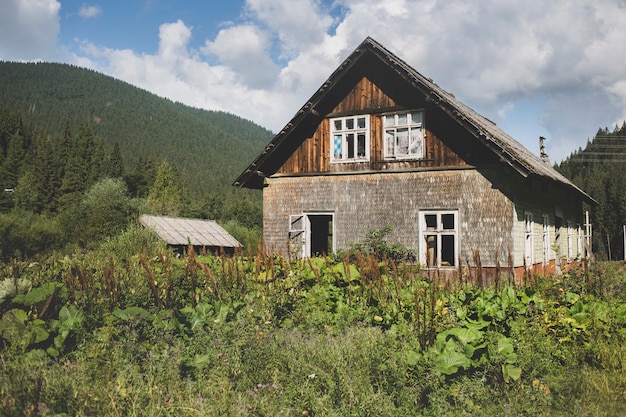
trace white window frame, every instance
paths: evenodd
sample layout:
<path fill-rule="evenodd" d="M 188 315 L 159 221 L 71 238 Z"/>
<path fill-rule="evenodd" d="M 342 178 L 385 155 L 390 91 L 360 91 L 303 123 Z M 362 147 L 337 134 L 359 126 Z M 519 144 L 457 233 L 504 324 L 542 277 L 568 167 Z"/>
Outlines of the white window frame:
<path fill-rule="evenodd" d="M 330 157 L 331 163 L 361 162 L 370 160 L 370 145 L 371 141 L 370 124 L 370 114 L 360 114 L 348 116 L 332 118 L 330 120 Z M 361 136 L 364 140 L 364 146 L 363 153 L 359 155 L 359 139 Z"/>
<path fill-rule="evenodd" d="M 577 258 L 581 258 L 584 252 L 583 243 L 583 238 L 582 240 L 583 234 L 583 230 L 580 224 L 578 224 L 577 227 Z"/>
<path fill-rule="evenodd" d="M 304 212 L 297 214 L 289 215 L 289 240 L 288 244 L 290 245 L 289 251 L 292 258 L 300 259 L 309 258 L 312 256 L 311 250 L 312 234 L 310 217 L 315 216 L 331 216 L 332 230 L 330 233 L 332 237 L 331 246 L 330 250 L 335 248 L 335 216 L 334 212 L 321 212 L 313 211 L 311 212 Z"/>
<path fill-rule="evenodd" d="M 543 229 L 543 234 L 542 238 L 543 246 L 543 264 L 548 265 L 550 261 L 550 236 L 549 229 L 550 231 L 549 221 L 549 217 L 546 213 L 542 215 Z"/>
<path fill-rule="evenodd" d="M 571 221 L 567 221 L 567 258 L 572 260 L 573 256 L 573 228 L 572 223 Z"/>
<path fill-rule="evenodd" d="M 420 262 L 428 268 L 457 268 L 459 260 L 459 227 L 458 210 L 424 210 L 419 213 L 420 246 L 421 244 L 420 257 Z M 443 260 L 444 247 L 453 250 L 453 255 L 451 259 L 447 260 Z M 449 217 L 444 220 L 443 216 L 451 216 L 452 216 L 453 225 L 449 224 Z M 454 239 L 453 240 L 451 249 L 448 245 L 450 245 L 450 238 Z M 435 225 L 432 224 L 433 217 L 434 215 Z"/>
<path fill-rule="evenodd" d="M 524 255 L 527 269 L 528 268 L 532 267 L 534 263 L 534 258 L 533 254 L 534 250 L 534 241 L 533 231 L 534 227 L 533 216 L 531 212 L 524 212 L 524 234 L 525 238 Z"/>
<path fill-rule="evenodd" d="M 424 157 L 424 112 L 416 110 L 383 115 L 383 139 L 385 152 L 384 159 L 420 159 Z"/>

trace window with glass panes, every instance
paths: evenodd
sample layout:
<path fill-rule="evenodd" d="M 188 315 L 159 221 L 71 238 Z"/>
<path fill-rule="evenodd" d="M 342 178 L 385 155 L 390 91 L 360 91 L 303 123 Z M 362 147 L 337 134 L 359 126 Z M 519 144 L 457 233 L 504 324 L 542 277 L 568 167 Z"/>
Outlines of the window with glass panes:
<path fill-rule="evenodd" d="M 331 129 L 331 162 L 346 162 L 364 160 L 369 160 L 370 134 L 370 130 L 369 115 L 360 115 L 356 116 L 349 116 L 330 119 Z"/>
<path fill-rule="evenodd" d="M 389 114 L 383 117 L 385 152 L 385 158 L 423 158 L 423 139 L 424 135 L 423 124 L 423 113 L 418 111 L 413 111 L 401 113 Z"/>
<path fill-rule="evenodd" d="M 423 247 L 420 261 L 428 267 L 456 267 L 458 260 L 458 215 L 457 211 L 426 211 L 420 213 L 421 229 L 421 239 Z"/>

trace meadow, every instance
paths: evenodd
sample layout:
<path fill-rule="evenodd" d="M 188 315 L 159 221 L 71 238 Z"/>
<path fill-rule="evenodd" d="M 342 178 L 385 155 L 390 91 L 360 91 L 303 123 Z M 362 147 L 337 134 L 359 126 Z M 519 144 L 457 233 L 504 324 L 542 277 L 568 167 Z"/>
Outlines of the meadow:
<path fill-rule="evenodd" d="M 556 276 L 528 276 L 520 283 L 473 284 L 462 279 L 454 283 L 427 276 L 418 266 L 370 251 L 293 261 L 260 251 L 253 256 L 240 253 L 231 257 L 190 252 L 179 260 L 142 228 L 132 228 L 95 249 L 70 255 L 54 254 L 32 261 L 13 261 L 0 265 L 0 415 L 61 416 L 487 416 L 499 415 L 596 416 L 626 415 L 626 269 L 623 263 L 591 262 Z"/>

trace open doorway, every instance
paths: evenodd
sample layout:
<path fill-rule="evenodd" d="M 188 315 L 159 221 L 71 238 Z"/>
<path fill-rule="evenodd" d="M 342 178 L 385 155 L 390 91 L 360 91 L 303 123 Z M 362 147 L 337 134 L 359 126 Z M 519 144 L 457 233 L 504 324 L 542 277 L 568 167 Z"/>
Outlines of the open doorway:
<path fill-rule="evenodd" d="M 296 215 L 290 215 L 289 243 L 291 257 L 303 258 L 331 254 L 334 250 L 334 213 L 303 213 Z"/>

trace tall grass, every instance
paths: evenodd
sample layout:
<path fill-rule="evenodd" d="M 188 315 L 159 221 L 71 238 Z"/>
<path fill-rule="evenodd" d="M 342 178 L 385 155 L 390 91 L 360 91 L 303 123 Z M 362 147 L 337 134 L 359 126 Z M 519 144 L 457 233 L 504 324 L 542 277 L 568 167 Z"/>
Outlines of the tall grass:
<path fill-rule="evenodd" d="M 290 260 L 260 251 L 254 257 L 239 251 L 232 256 L 188 253 L 179 260 L 142 229 L 133 229 L 104 244 L 99 250 L 27 264 L 15 261 L 0 268 L 1 279 L 28 279 L 36 289 L 53 282 L 59 285 L 37 298 L 14 297 L 0 305 L 0 415 L 110 415 L 114 416 L 281 415 L 355 416 L 478 415 L 619 415 L 624 412 L 626 385 L 626 311 L 624 305 L 626 270 L 619 264 L 596 264 L 557 276 L 539 277 L 508 292 L 523 301 L 510 307 L 506 282 L 475 284 L 428 276 L 414 263 L 363 252 L 302 260 Z M 476 351 L 484 351 L 483 362 L 447 375 L 437 370 L 436 336 L 469 320 L 480 325 L 484 335 Z M 504 381 L 495 341 L 503 334 L 514 342 L 515 364 L 522 368 L 520 379 Z M 12 331 L 30 335 L 39 326 L 51 337 L 18 349 Z M 77 307 L 86 318 L 73 328 L 61 319 L 60 310 L 69 305 Z M 59 353 L 47 349 L 64 325 L 67 339 Z M 23 310 L 28 319 L 20 324 L 11 319 L 15 310 Z"/>

